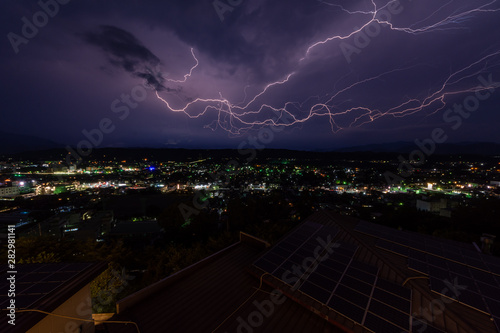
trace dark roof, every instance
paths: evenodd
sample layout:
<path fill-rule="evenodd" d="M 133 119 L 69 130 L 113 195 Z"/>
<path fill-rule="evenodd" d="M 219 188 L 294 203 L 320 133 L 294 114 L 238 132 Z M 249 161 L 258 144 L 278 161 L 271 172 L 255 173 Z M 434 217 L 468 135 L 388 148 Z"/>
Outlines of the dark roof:
<path fill-rule="evenodd" d="M 16 264 L 15 285 L 15 298 L 16 310 L 27 309 L 34 309 L 51 312 L 100 274 L 108 266 L 104 263 L 46 263 L 44 264 Z M 0 332 L 25 332 L 45 317 L 46 315 L 34 312 L 18 312 L 16 315 L 16 325 L 13 326 L 7 323 L 7 320 L 2 320 L 0 324 Z M 0 307 L 5 310 L 10 301 L 8 296 L 9 282 L 5 278 L 0 284 Z M 1 265 L 0 270 L 2 276 L 6 277 L 10 275 L 7 265 Z"/>
<path fill-rule="evenodd" d="M 500 294 L 498 275 L 486 267 L 494 268 L 499 259 L 477 253 L 471 245 L 439 239 L 415 233 L 401 231 L 327 212 L 322 212 L 314 215 L 285 238 L 255 263 L 253 270 L 256 277 L 266 272 L 272 273 L 263 279 L 266 283 L 282 290 L 298 302 L 323 314 L 325 319 L 334 321 L 355 332 L 398 332 L 421 329 L 425 324 L 427 332 L 497 332 L 496 324 Z M 303 275 L 293 286 L 282 281 L 282 273 L 288 264 L 300 261 L 302 248 L 312 251 L 312 247 L 304 239 L 313 239 L 317 236 L 308 237 L 308 232 L 312 235 L 334 235 L 332 243 L 341 245 L 323 262 L 318 262 L 317 267 L 309 266 L 308 271 L 310 275 Z M 425 261 L 424 272 L 413 269 L 408 265 L 417 257 Z M 449 284 L 457 277 L 459 287 L 457 300 L 452 300 L 453 284 Z M 445 249 L 457 254 L 454 261 L 445 258 L 448 254 Z M 464 277 L 466 272 L 472 274 L 474 279 Z M 293 243 L 301 247 L 293 251 Z M 452 274 L 452 269 L 462 273 Z M 484 270 L 476 269 L 483 264 Z"/>
<path fill-rule="evenodd" d="M 236 331 L 239 324 L 238 317 L 246 318 L 256 310 L 253 301 L 261 302 L 269 300 L 272 288 L 264 286 L 263 290 L 253 294 L 259 286 L 259 281 L 245 270 L 263 251 L 241 242 L 228 249 L 214 260 L 184 277 L 175 280 L 172 284 L 168 284 L 168 278 L 164 281 L 168 285 L 157 292 L 116 315 L 111 320 L 124 320 L 137 322 L 142 332 L 211 332 L 219 326 L 217 332 Z M 324 332 L 342 332 L 310 311 L 305 311 L 299 304 L 287 299 L 283 304 L 275 306 L 271 316 L 263 318 L 263 323 L 253 332 L 288 332 L 299 331 Z M 126 326 L 113 324 L 105 324 L 109 332 L 117 332 L 121 333 L 136 332 L 134 327 L 130 325 Z"/>
<path fill-rule="evenodd" d="M 253 318 L 255 326 L 239 331 L 268 332 L 334 332 L 343 330 L 349 332 L 399 332 L 414 331 L 437 332 L 497 332 L 500 291 L 500 276 L 496 270 L 499 259 L 477 253 L 471 245 L 393 229 L 324 211 L 313 215 L 265 252 L 241 242 L 227 249 L 197 269 L 191 267 L 182 274 L 168 278 L 123 300 L 122 309 L 113 319 L 135 321 L 143 332 L 212 332 L 215 328 L 219 332 L 237 331 L 249 317 Z M 271 298 L 270 292 L 276 288 L 286 295 L 286 303 L 274 306 L 273 314 L 261 319 L 256 302 L 265 302 Z M 322 258 L 328 251 L 324 249 L 316 253 L 319 236 L 334 246 L 328 256 Z M 134 332 L 134 328 L 117 325 L 106 324 L 111 332 Z M 448 283 L 457 277 L 459 285 L 465 287 L 458 290 L 458 297 L 449 294 L 453 286 Z M 286 274 L 298 265 L 304 267 L 294 279 L 288 279 Z M 258 289 L 261 278 L 264 287 Z M 413 266 L 418 258 L 421 264 Z"/>

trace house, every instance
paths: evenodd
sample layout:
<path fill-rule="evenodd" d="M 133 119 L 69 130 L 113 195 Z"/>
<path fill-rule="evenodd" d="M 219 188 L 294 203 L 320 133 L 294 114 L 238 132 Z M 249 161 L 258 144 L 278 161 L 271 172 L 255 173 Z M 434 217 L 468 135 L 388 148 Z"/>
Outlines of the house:
<path fill-rule="evenodd" d="M 239 242 L 177 273 L 139 291 L 117 302 L 117 313 L 111 320 L 134 321 L 142 332 L 354 332 L 360 333 L 377 332 L 500 332 L 500 259 L 480 253 L 471 245 L 389 228 L 326 211 L 314 214 L 271 247 L 267 247 L 265 242 L 243 235 Z M 120 326 L 104 323 L 108 332 L 137 332 L 134 326 Z"/>

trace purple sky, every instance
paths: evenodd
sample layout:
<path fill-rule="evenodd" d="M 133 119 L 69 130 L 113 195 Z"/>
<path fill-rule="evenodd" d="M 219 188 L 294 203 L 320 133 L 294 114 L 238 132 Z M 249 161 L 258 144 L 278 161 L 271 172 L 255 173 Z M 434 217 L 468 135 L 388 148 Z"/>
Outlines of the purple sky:
<path fill-rule="evenodd" d="M 500 0 L 430 0 L 372 1 L 368 0 L 288 1 L 211 1 L 84 1 L 60 1 L 55 9 L 55 0 L 42 1 L 50 15 L 45 14 L 37 1 L 5 0 L 0 5 L 3 40 L 0 54 L 2 78 L 2 131 L 33 135 L 65 144 L 75 145 L 104 120 L 106 132 L 95 146 L 125 147 L 130 146 L 211 148 L 236 148 L 250 136 L 260 136 L 262 145 L 275 148 L 322 149 L 429 138 L 434 128 L 442 128 L 451 142 L 476 141 L 500 141 Z M 465 104 L 465 111 L 453 110 L 455 104 Z"/>

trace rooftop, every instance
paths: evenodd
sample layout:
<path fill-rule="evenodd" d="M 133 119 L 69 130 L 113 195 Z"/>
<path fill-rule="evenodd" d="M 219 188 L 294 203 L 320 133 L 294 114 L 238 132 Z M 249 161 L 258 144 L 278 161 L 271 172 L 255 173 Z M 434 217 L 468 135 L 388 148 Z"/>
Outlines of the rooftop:
<path fill-rule="evenodd" d="M 187 274 L 180 272 L 180 276 L 171 276 L 158 283 L 164 285 L 157 291 L 115 315 L 111 320 L 124 320 L 137 322 L 142 332 L 160 332 L 166 330 L 170 332 L 224 332 L 235 331 L 241 323 L 240 317 L 245 321 L 256 310 L 255 301 L 261 303 L 269 300 L 270 293 L 273 289 L 267 286 L 255 294 L 260 282 L 245 270 L 262 254 L 262 250 L 243 242 L 239 242 L 217 254 L 205 263 L 201 263 L 203 267 L 188 269 Z M 300 305 L 290 300 L 286 300 L 283 304 L 274 306 L 272 315 L 265 319 L 257 331 L 293 331 L 298 328 L 311 329 L 315 332 L 342 332 L 310 311 L 305 311 Z M 105 324 L 110 332 L 137 332 L 133 326 L 128 326 Z M 123 307 L 127 302 L 126 298 L 118 307 Z M 128 299 L 136 297 L 133 295 Z"/>
<path fill-rule="evenodd" d="M 393 229 L 324 211 L 313 215 L 269 249 L 260 249 L 242 241 L 119 302 L 117 307 L 119 312 L 112 320 L 135 321 L 143 332 L 173 331 L 200 332 L 272 332 L 276 331 L 353 332 L 499 332 L 500 314 L 500 259 L 477 252 L 471 245 Z M 106 324 L 110 332 L 135 332 L 135 328 Z"/>
<path fill-rule="evenodd" d="M 18 312 L 19 310 L 34 309 L 49 312 L 54 310 L 95 278 L 107 267 L 105 263 L 48 263 L 44 264 L 16 264 L 15 284 L 16 326 L 8 325 L 7 320 L 0 321 L 0 332 L 25 332 L 45 317 L 45 314 L 34 312 Z M 9 287 L 9 282 L 5 278 L 0 284 L 0 308 L 6 309 L 11 299 L 8 295 Z M 3 276 L 9 276 L 7 265 L 1 265 L 0 270 Z"/>

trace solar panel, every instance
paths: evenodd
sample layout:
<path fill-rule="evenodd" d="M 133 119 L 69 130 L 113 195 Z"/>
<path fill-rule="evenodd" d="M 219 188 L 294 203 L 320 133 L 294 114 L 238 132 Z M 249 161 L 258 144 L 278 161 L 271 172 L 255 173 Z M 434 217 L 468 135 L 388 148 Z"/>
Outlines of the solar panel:
<path fill-rule="evenodd" d="M 500 317 L 493 317 L 493 320 L 496 326 L 498 331 L 500 332 Z"/>
<path fill-rule="evenodd" d="M 283 268 L 279 268 L 274 271 L 272 275 L 279 279 L 280 280 L 290 285 L 294 285 L 299 279 L 299 277 L 293 274 L 290 270 Z"/>
<path fill-rule="evenodd" d="M 322 230 L 321 237 L 332 236 L 330 232 L 337 233 L 336 228 L 323 226 L 312 222 L 306 222 L 288 235 L 285 239 L 281 240 L 278 244 L 260 258 L 253 265 L 271 274 L 280 268 L 282 273 L 276 277 L 280 278 L 284 272 L 283 269 L 288 270 L 293 270 L 293 265 L 304 265 L 306 258 L 312 258 L 309 263 L 310 266 L 314 260 L 315 249 L 319 244 L 315 238 Z"/>
<path fill-rule="evenodd" d="M 500 299 L 500 288 L 487 284 L 477 281 L 476 282 L 476 283 L 478 287 L 481 294 L 488 297 L 495 299 Z"/>
<path fill-rule="evenodd" d="M 446 258 L 453 261 L 459 262 L 463 262 L 464 260 L 463 256 L 458 252 L 444 252 L 443 255 Z"/>
<path fill-rule="evenodd" d="M 403 329 L 399 327 L 394 325 L 385 319 L 379 317 L 369 312 L 366 317 L 364 324 L 364 326 L 375 332 L 394 333 L 401 333 Z"/>
<path fill-rule="evenodd" d="M 495 316 L 491 318 L 493 321 L 496 327 L 498 332 L 500 332 L 500 317 L 497 317 Z"/>
<path fill-rule="evenodd" d="M 416 249 L 432 254 L 430 263 L 436 266 L 440 266 L 446 269 L 445 265 L 451 261 L 462 263 L 486 271 L 490 271 L 500 276 L 500 260 L 489 257 L 479 253 L 471 247 L 464 247 L 468 244 L 462 244 L 455 242 L 442 239 L 437 240 L 424 235 L 414 235 L 410 233 L 392 229 L 378 225 L 371 224 L 367 222 L 360 221 L 354 230 L 365 233 L 378 238 L 376 246 L 406 257 L 406 256 L 423 261 L 422 254 L 417 254 Z M 420 239 L 419 243 L 416 239 Z"/>
<path fill-rule="evenodd" d="M 448 261 L 448 267 L 450 271 L 461 275 L 464 276 L 469 277 L 470 275 L 469 269 L 468 267 L 461 264 L 450 261 Z"/>
<path fill-rule="evenodd" d="M 427 263 L 422 261 L 416 260 L 412 258 L 408 258 L 408 268 L 427 275 L 429 271 Z"/>
<path fill-rule="evenodd" d="M 320 263 L 314 273 L 318 273 L 328 278 L 335 280 L 339 279 L 343 272 L 343 269 L 340 273 L 337 269 L 339 267 L 330 267 L 324 264 L 325 263 Z"/>
<path fill-rule="evenodd" d="M 279 266 L 264 259 L 266 258 L 262 258 L 260 259 L 254 263 L 255 266 L 267 272 L 269 272 L 271 273 L 275 271 L 278 267 Z"/>
<path fill-rule="evenodd" d="M 295 275 L 294 269 L 297 265 L 297 264 L 291 261 L 287 260 L 278 267 L 281 268 L 287 271 L 293 272 Z M 306 272 L 302 269 L 299 270 L 300 274 L 302 274 Z"/>
<path fill-rule="evenodd" d="M 26 273 L 30 273 L 35 272 L 40 269 L 41 269 L 43 265 L 41 264 L 25 264 L 17 266 L 16 265 L 16 269 L 18 273 L 19 274 Z"/>
<path fill-rule="evenodd" d="M 36 302 L 44 296 L 45 295 L 35 294 L 31 294 L 25 295 L 27 294 L 16 294 L 16 308 L 29 308 Z"/>
<path fill-rule="evenodd" d="M 455 298 L 456 296 L 448 293 L 449 289 L 448 286 L 442 279 L 431 276 L 430 275 L 429 281 L 431 290 L 435 292 L 445 296 L 449 298 Z"/>
<path fill-rule="evenodd" d="M 485 297 L 485 300 L 488 307 L 492 316 L 496 317 L 500 317 L 500 301 L 498 301 L 498 298 L 494 299 L 487 297 Z"/>
<path fill-rule="evenodd" d="M 448 270 L 447 262 L 448 260 L 431 255 L 427 255 L 427 262 L 431 265 L 433 265 L 439 267 L 443 269 Z"/>
<path fill-rule="evenodd" d="M 48 263 L 46 264 L 21 264 L 16 266 L 17 273 L 16 280 L 16 307 L 21 308 L 26 308 L 31 306 L 42 299 L 47 295 L 56 290 L 70 280 L 77 276 L 83 270 L 93 265 L 88 263 L 78 264 L 56 263 Z M 8 300 L 7 293 L 8 288 L 2 288 L 0 294 L 3 304 Z"/>
<path fill-rule="evenodd" d="M 381 239 L 379 238 L 376 243 L 376 246 L 387 250 L 392 251 L 392 245 L 393 243 L 388 241 L 384 239 Z"/>
<path fill-rule="evenodd" d="M 495 276 L 489 273 L 480 270 L 474 269 L 470 269 L 470 272 L 473 278 L 478 281 L 494 286 L 498 286 L 497 280 L 496 280 Z"/>
<path fill-rule="evenodd" d="M 376 300 L 372 299 L 369 307 L 369 311 L 377 315 L 382 318 L 390 319 L 390 323 L 391 322 L 406 330 L 409 330 L 410 320 L 410 316 L 408 313 L 404 313 L 386 304 Z"/>
<path fill-rule="evenodd" d="M 290 261 L 297 264 L 301 265 L 305 258 L 311 258 L 310 251 L 308 255 L 302 251 L 297 251 L 297 252 L 291 255 L 288 259 Z M 277 261 L 278 264 L 284 261 L 283 260 L 283 259 Z"/>
<path fill-rule="evenodd" d="M 409 300 L 411 296 L 411 289 L 401 286 L 385 280 L 383 279 L 379 279 L 378 278 L 376 286 L 380 288 L 393 294 L 403 298 Z"/>
<path fill-rule="evenodd" d="M 338 228 L 309 223 L 302 228 L 296 230 L 256 261 L 255 265 L 284 281 L 283 274 L 292 270 L 293 266 L 309 266 L 309 269 L 302 269 L 301 279 L 296 283 L 299 277 L 288 279 L 290 285 L 296 285 L 300 291 L 321 303 L 376 332 L 398 332 L 410 330 L 411 289 L 377 278 L 378 268 L 353 259 L 358 247 L 354 244 L 343 243 L 325 256 L 324 260 L 314 263 L 312 258 L 318 245 L 318 236 L 324 240 L 328 234 L 337 236 Z M 484 271 L 467 267 L 500 268 L 499 262 L 483 261 L 482 256 L 471 251 L 430 238 L 422 240 L 419 235 L 390 229 L 386 229 L 368 225 L 358 224 L 355 230 L 379 237 L 376 245 L 407 258 L 409 268 L 428 275 L 431 289 L 448 297 L 456 296 L 449 292 L 455 278 L 459 285 L 465 285 L 466 289 L 461 291 L 460 297 L 457 301 L 482 311 L 488 310 L 482 295 L 487 291 L 493 295 L 500 294 L 496 277 Z M 453 261 L 459 258 L 466 266 Z M 479 289 L 472 277 L 481 283 Z M 495 310 L 498 302 L 491 300 Z M 428 324 L 428 332 L 432 332 L 432 326 Z M 413 326 L 423 321 L 415 320 Z M 288 272 L 289 278 L 293 273 Z"/>
<path fill-rule="evenodd" d="M 342 278 L 342 284 L 346 286 L 363 294 L 370 295 L 373 288 L 373 285 L 363 282 L 353 277 L 346 275 Z"/>
<path fill-rule="evenodd" d="M 475 251 L 468 250 L 464 249 L 461 249 L 462 254 L 466 257 L 476 260 L 482 261 L 482 256 L 479 252 Z"/>
<path fill-rule="evenodd" d="M 354 290 L 349 288 L 342 284 L 339 284 L 335 291 L 335 295 L 339 296 L 349 301 L 359 307 L 365 309 L 368 303 L 369 297 L 369 296 L 358 292 Z"/>
<path fill-rule="evenodd" d="M 486 256 L 482 256 L 483 261 L 487 264 L 491 264 L 500 266 L 500 258 L 488 255 Z"/>
<path fill-rule="evenodd" d="M 17 278 L 15 282 L 20 282 L 35 283 L 43 280 L 48 277 L 53 273 L 50 272 L 34 272 L 32 273 L 28 273 Z"/>
<path fill-rule="evenodd" d="M 335 250 L 337 253 L 346 256 L 351 256 L 357 251 L 358 247 L 358 246 L 348 243 L 342 243 L 341 246 L 337 247 Z"/>
<path fill-rule="evenodd" d="M 276 253 L 268 253 L 265 258 L 268 262 L 278 265 L 286 259 L 286 257 L 284 257 Z"/>
<path fill-rule="evenodd" d="M 407 257 L 409 252 L 409 248 L 405 246 L 397 244 L 393 244 L 392 247 L 392 251 L 397 254 Z"/>
<path fill-rule="evenodd" d="M 443 280 L 450 280 L 450 276 L 448 270 L 440 268 L 442 267 L 440 266 L 429 265 L 431 264 L 428 265 L 429 271 L 429 276 L 431 276 L 431 277 Z"/>
<path fill-rule="evenodd" d="M 350 266 L 352 267 L 374 275 L 376 275 L 378 271 L 378 267 L 367 264 L 356 260 L 354 260 L 351 264 Z"/>
<path fill-rule="evenodd" d="M 361 324 L 362 322 L 365 311 L 365 309 L 359 307 L 336 295 L 333 295 L 328 304 L 329 307 L 344 315 L 354 321 Z"/>
<path fill-rule="evenodd" d="M 457 286 L 456 289 L 462 290 L 466 289 L 473 292 L 480 293 L 473 279 L 468 277 L 465 277 L 461 275 L 456 275 L 452 273 L 450 273 L 450 280 L 449 280 L 453 285 Z"/>
<path fill-rule="evenodd" d="M 291 249 L 283 248 L 282 246 L 278 245 L 279 246 L 275 246 L 272 250 L 271 248 L 272 253 L 274 253 L 285 258 L 289 256 L 293 253 L 293 249 Z"/>
<path fill-rule="evenodd" d="M 69 279 L 79 274 L 79 272 L 56 272 L 58 273 L 54 273 L 47 278 L 47 281 L 64 281 Z"/>
<path fill-rule="evenodd" d="M 409 299 L 405 299 L 388 292 L 379 288 L 375 288 L 373 292 L 372 298 L 391 305 L 406 313 L 410 313 L 411 304 Z"/>
<path fill-rule="evenodd" d="M 493 263 L 488 263 L 487 266 L 489 267 L 490 271 L 497 275 L 498 276 L 500 276 L 500 265 L 492 264 Z"/>
<path fill-rule="evenodd" d="M 31 286 L 31 287 L 24 290 L 23 293 L 30 294 L 45 294 L 49 293 L 54 290 L 62 284 L 59 282 L 42 282 Z"/>
<path fill-rule="evenodd" d="M 481 260 L 479 260 L 466 256 L 464 256 L 464 262 L 468 265 L 473 267 L 478 268 L 482 270 L 489 270 L 489 269 L 485 263 Z"/>
<path fill-rule="evenodd" d="M 433 244 L 431 245 L 427 243 L 425 247 L 425 251 L 429 253 L 437 256 L 441 256 L 443 255 L 443 251 L 439 245 L 435 246 L 437 245 Z"/>
<path fill-rule="evenodd" d="M 322 287 L 324 289 L 329 292 L 332 292 L 335 288 L 341 275 L 342 274 L 338 273 L 338 278 L 336 279 L 332 276 L 329 277 L 329 278 L 322 275 L 316 272 L 313 272 L 307 279 L 307 281 L 311 282 L 318 286 Z"/>
<path fill-rule="evenodd" d="M 346 271 L 346 274 L 369 284 L 373 284 L 375 282 L 376 276 L 372 274 L 364 272 L 350 266 Z"/>
<path fill-rule="evenodd" d="M 64 267 L 60 269 L 60 270 L 68 272 L 72 271 L 75 272 L 80 272 L 92 266 L 92 263 L 69 263 Z"/>
<path fill-rule="evenodd" d="M 325 266 L 329 268 L 330 269 L 336 270 L 342 272 L 344 272 L 348 265 L 347 263 L 342 263 L 333 259 L 329 259 L 319 263 L 318 266 L 319 267 Z"/>
<path fill-rule="evenodd" d="M 489 314 L 489 312 L 487 308 L 484 300 L 482 296 L 479 294 L 466 289 L 467 290 L 461 290 L 459 295 L 458 298 L 459 302 L 460 302 L 478 310 Z"/>
<path fill-rule="evenodd" d="M 337 251 L 335 251 L 335 255 L 330 257 L 332 257 L 331 261 L 332 260 L 345 265 L 349 264 L 352 258 L 352 253 L 350 257 L 345 256 L 337 253 Z"/>
<path fill-rule="evenodd" d="M 483 306 L 475 295 L 479 293 L 486 295 L 497 295 L 500 300 L 500 280 L 498 275 L 500 271 L 500 260 L 483 255 L 471 249 L 462 248 L 439 240 L 427 239 L 423 235 L 417 248 L 428 253 L 421 252 L 415 249 L 408 249 L 405 245 L 417 245 L 412 236 L 407 233 L 394 230 L 390 232 L 373 232 L 370 227 L 361 226 L 363 232 L 381 237 L 377 240 L 377 246 L 395 253 L 408 257 L 408 268 L 430 276 L 430 286 L 433 291 L 455 299 L 458 295 L 450 294 L 449 289 L 452 281 L 456 281 L 461 286 L 466 286 L 467 290 L 472 293 L 469 297 L 463 296 L 463 303 L 481 310 Z M 392 241 L 401 242 L 403 238 L 409 240 L 404 244 L 400 245 L 392 243 Z M 480 284 L 480 289 L 475 285 L 474 280 Z"/>
<path fill-rule="evenodd" d="M 299 290 L 315 299 L 321 303 L 325 305 L 330 296 L 331 292 L 328 291 L 310 282 L 306 282 L 301 285 L 299 289 Z"/>

